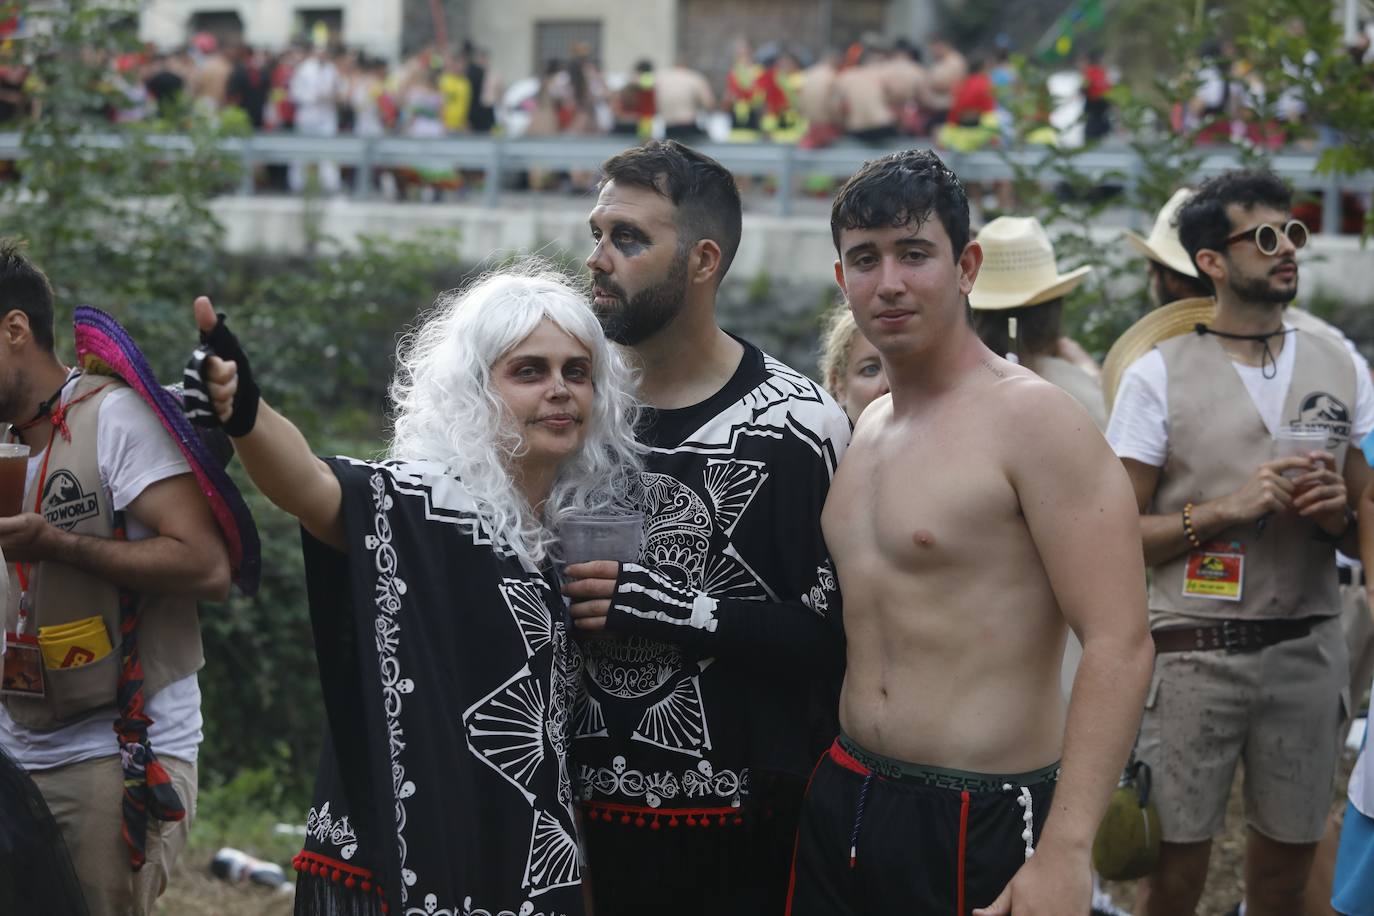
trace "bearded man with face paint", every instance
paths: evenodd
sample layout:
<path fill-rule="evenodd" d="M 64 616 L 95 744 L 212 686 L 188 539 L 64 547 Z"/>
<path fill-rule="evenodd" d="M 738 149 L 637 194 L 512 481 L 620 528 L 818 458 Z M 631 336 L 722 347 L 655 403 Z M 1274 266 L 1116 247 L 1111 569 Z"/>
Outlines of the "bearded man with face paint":
<path fill-rule="evenodd" d="M 741 238 L 741 207 L 733 177 L 719 163 L 674 141 L 628 150 L 605 163 L 599 198 L 589 217 L 594 308 L 610 338 L 630 349 L 640 371 L 640 397 L 651 409 L 638 437 L 648 447 L 640 501 L 647 520 L 639 563 L 595 562 L 568 566 L 565 590 L 576 629 L 585 635 L 583 693 L 573 724 L 597 914 L 781 914 L 797 816 L 806 777 L 833 727 L 843 655 L 838 592 L 820 531 L 820 512 L 850 431 L 845 414 L 817 384 L 717 325 L 714 300 Z"/>

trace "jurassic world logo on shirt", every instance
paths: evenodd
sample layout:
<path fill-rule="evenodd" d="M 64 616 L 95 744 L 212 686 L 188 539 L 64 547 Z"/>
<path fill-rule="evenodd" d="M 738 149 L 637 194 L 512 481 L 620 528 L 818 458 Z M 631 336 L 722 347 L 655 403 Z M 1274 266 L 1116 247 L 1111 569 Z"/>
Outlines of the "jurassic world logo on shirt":
<path fill-rule="evenodd" d="M 1350 411 L 1346 404 L 1328 392 L 1314 391 L 1306 395 L 1301 401 L 1297 417 L 1290 421 L 1290 426 L 1305 429 L 1319 429 L 1328 432 L 1327 449 L 1334 449 L 1349 440 L 1352 428 Z"/>
<path fill-rule="evenodd" d="M 46 482 L 41 500 L 42 514 L 49 523 L 61 528 L 69 530 L 82 521 L 96 517 L 99 513 L 98 492 L 85 492 L 76 476 L 67 470 L 61 469 L 54 472 Z"/>

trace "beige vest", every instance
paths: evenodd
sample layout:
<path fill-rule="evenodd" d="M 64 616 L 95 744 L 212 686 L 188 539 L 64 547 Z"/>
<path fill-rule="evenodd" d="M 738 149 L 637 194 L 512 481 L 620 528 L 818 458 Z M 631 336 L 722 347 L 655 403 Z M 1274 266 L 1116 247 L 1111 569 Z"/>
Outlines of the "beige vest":
<path fill-rule="evenodd" d="M 76 668 L 44 670 L 45 698 L 33 699 L 6 695 L 1 698 L 14 722 L 32 730 L 51 730 L 92 711 L 107 707 L 114 715 L 121 660 L 121 630 L 117 588 L 71 566 L 47 560 L 30 568 L 28 633 L 37 634 L 38 627 L 67 623 L 99 614 L 109 635 L 112 651 L 96 661 Z M 40 511 L 51 524 L 80 535 L 107 538 L 114 537 L 114 512 L 101 485 L 97 456 L 99 404 L 123 383 L 107 376 L 87 374 L 75 381 L 70 402 L 103 385 L 107 387 L 72 408 L 65 418 L 72 437 L 53 436 L 45 480 L 35 481 L 25 494 L 25 510 L 33 508 L 39 486 L 42 493 Z M 169 684 L 199 670 L 204 662 L 195 601 L 183 596 L 145 594 L 140 596 L 138 645 L 144 671 L 145 701 Z M 17 619 L 19 588 L 12 587 L 6 611 L 6 630 L 13 632 Z M 11 566 L 11 582 L 20 581 Z"/>
<path fill-rule="evenodd" d="M 1167 367 L 1169 444 L 1152 511 L 1164 515 L 1180 513 L 1186 503 L 1199 504 L 1239 490 L 1260 464 L 1274 457 L 1273 440 L 1231 360 L 1216 339 L 1189 333 L 1158 344 Z M 1314 539 L 1315 524 L 1292 513 L 1278 513 L 1269 518 L 1261 532 L 1254 521 L 1218 532 L 1210 541 L 1234 545 L 1234 551 L 1244 552 L 1240 601 L 1184 595 L 1189 551 L 1154 568 L 1150 589 L 1150 609 L 1198 617 L 1274 619 L 1337 614 L 1339 606 L 1333 544 Z M 1341 342 L 1299 329 L 1289 335 L 1284 345 L 1296 347 L 1293 374 L 1281 417 L 1281 423 L 1328 429 L 1327 450 L 1335 455 L 1338 471 L 1343 469 L 1355 406 L 1356 382 L 1354 360 Z"/>

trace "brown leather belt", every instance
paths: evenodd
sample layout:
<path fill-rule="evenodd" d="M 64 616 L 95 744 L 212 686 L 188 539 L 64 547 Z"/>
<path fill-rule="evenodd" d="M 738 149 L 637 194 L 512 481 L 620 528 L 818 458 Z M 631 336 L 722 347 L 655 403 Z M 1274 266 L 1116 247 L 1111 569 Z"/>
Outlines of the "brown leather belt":
<path fill-rule="evenodd" d="M 1156 653 L 1187 651 L 1220 651 L 1237 652 L 1252 651 L 1308 635 L 1314 623 L 1324 619 L 1319 616 L 1291 620 L 1259 620 L 1227 619 L 1217 625 L 1168 627 L 1151 631 Z"/>

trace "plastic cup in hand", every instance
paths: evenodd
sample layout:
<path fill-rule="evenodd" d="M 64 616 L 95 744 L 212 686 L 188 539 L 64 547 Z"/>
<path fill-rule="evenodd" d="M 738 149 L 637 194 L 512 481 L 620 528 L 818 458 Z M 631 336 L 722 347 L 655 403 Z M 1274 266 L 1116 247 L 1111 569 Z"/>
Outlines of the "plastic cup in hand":
<path fill-rule="evenodd" d="M 643 533 L 644 517 L 642 511 L 615 515 L 597 515 L 573 516 L 563 520 L 558 530 L 561 545 L 562 561 L 565 565 L 596 561 L 634 562 L 638 560 Z"/>
<path fill-rule="evenodd" d="M 1276 459 L 1299 457 L 1306 457 L 1310 452 L 1325 450 L 1327 441 L 1327 430 L 1298 426 L 1279 428 L 1274 437 L 1274 450 Z M 1283 476 L 1293 480 L 1308 471 L 1301 469 L 1292 469 L 1284 472 Z"/>
<path fill-rule="evenodd" d="M 0 516 L 8 517 L 20 514 L 23 510 L 23 503 L 30 449 L 28 445 L 17 443 L 0 443 Z"/>

